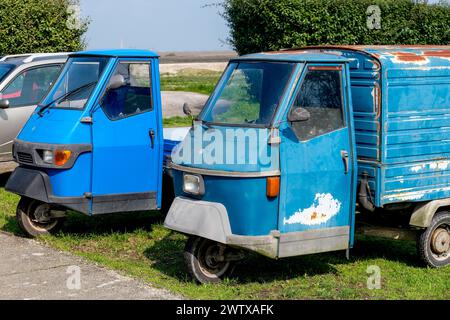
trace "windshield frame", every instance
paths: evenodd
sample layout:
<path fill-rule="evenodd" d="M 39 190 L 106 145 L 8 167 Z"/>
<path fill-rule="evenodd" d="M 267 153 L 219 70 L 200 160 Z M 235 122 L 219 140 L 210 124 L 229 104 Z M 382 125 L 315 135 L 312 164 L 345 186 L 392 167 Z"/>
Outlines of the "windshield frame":
<path fill-rule="evenodd" d="M 220 79 L 216 85 L 212 93 L 206 102 L 202 110 L 195 120 L 200 122 L 208 126 L 234 127 L 257 128 L 264 128 L 268 129 L 272 128 L 275 119 L 279 111 L 281 106 L 287 95 L 291 90 L 290 88 L 293 80 L 295 77 L 299 63 L 298 61 L 286 60 L 253 59 L 233 59 L 235 60 L 230 60 Z M 260 63 L 262 62 L 277 64 L 291 64 L 293 65 L 291 73 L 282 91 L 276 107 L 274 110 L 270 120 L 266 123 L 262 124 L 248 123 L 242 123 L 238 124 L 230 123 L 210 122 L 203 119 L 205 115 L 210 112 L 211 108 L 214 106 L 224 89 L 227 81 L 229 79 L 240 63 L 250 64 L 253 63 Z"/>
<path fill-rule="evenodd" d="M 45 97 L 41 102 L 36 109 L 38 112 L 43 106 L 47 106 L 48 102 L 52 104 L 46 109 L 65 110 L 78 111 L 83 112 L 89 104 L 95 93 L 98 85 L 103 78 L 111 62 L 112 58 L 111 56 L 105 56 L 83 55 L 71 55 L 68 59 L 61 71 L 55 83 Z M 66 73 L 71 64 L 69 66 L 70 59 L 78 59 L 76 58 L 99 59 L 105 59 L 106 63 L 102 71 L 98 76 L 97 83 L 91 87 L 93 87 L 82 108 L 66 107 L 54 106 L 63 95 L 54 99 L 51 98 L 60 84 L 64 79 Z"/>

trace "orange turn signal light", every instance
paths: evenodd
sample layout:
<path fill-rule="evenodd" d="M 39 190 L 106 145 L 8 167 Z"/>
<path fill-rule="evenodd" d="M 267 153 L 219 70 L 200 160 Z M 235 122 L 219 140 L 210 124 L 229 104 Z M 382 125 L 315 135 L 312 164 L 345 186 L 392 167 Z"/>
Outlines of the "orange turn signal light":
<path fill-rule="evenodd" d="M 268 177 L 267 180 L 267 192 L 266 190 L 267 197 L 273 198 L 278 196 L 280 191 L 280 177 Z"/>
<path fill-rule="evenodd" d="M 69 150 L 56 150 L 54 153 L 54 164 L 57 166 L 63 166 L 67 163 L 71 156 L 72 152 Z"/>

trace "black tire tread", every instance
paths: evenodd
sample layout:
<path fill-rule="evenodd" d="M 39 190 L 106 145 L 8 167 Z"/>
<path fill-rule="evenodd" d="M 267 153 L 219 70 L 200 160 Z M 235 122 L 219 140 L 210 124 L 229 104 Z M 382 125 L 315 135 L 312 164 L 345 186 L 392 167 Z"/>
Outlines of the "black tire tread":
<path fill-rule="evenodd" d="M 441 211 L 436 213 L 432 220 L 431 225 L 420 234 L 417 241 L 417 249 L 419 257 L 422 261 L 424 263 L 428 266 L 434 268 L 443 267 L 449 265 L 450 261 L 450 258 L 442 263 L 433 259 L 431 255 L 431 249 L 429 246 L 430 239 L 432 232 L 442 221 L 447 219 L 450 224 L 450 212 L 446 211 Z"/>

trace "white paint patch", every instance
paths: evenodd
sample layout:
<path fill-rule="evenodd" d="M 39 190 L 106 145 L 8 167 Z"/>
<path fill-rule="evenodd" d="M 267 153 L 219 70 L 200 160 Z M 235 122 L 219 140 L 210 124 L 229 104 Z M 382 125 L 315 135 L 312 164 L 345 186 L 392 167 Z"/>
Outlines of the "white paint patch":
<path fill-rule="evenodd" d="M 427 167 L 428 166 L 430 170 L 442 170 L 440 171 L 446 170 L 448 169 L 450 165 L 450 161 L 437 161 L 439 162 L 434 162 L 426 163 L 421 165 L 415 166 L 410 169 L 412 172 L 417 173 L 426 169 Z"/>
<path fill-rule="evenodd" d="M 293 214 L 290 218 L 284 220 L 284 224 L 298 224 L 298 223 L 306 225 L 316 225 L 324 223 L 331 219 L 333 216 L 337 215 L 341 208 L 341 204 L 338 200 L 334 199 L 331 194 L 327 193 L 328 194 L 316 194 L 315 199 L 313 203 L 310 207 L 303 210 L 299 210 Z"/>
<path fill-rule="evenodd" d="M 411 171 L 417 173 L 425 168 L 425 165 L 417 165 L 419 166 L 415 166 L 411 168 Z"/>

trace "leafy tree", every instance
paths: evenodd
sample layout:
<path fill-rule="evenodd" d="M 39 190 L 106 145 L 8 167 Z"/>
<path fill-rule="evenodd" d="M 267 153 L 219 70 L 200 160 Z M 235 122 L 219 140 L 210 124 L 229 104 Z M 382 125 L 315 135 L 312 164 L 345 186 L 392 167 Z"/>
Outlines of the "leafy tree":
<path fill-rule="evenodd" d="M 365 45 L 382 44 L 418 44 L 445 45 L 450 43 L 450 5 L 445 1 L 435 4 L 428 4 L 424 1 L 410 0 L 226 0 L 223 4 L 224 11 L 223 15 L 227 21 L 231 31 L 230 43 L 240 54 L 312 45 L 321 45 L 325 44 L 344 45 L 361 44 Z M 380 9 L 379 27 L 375 23 L 373 28 L 369 28 L 368 24 L 376 12 L 367 9 L 374 4 Z"/>
<path fill-rule="evenodd" d="M 13 54 L 43 52 L 77 51 L 85 47 L 83 36 L 87 30 L 89 22 L 88 20 L 78 20 L 73 10 L 78 4 L 78 0 L 0 0 L 0 54 Z"/>

